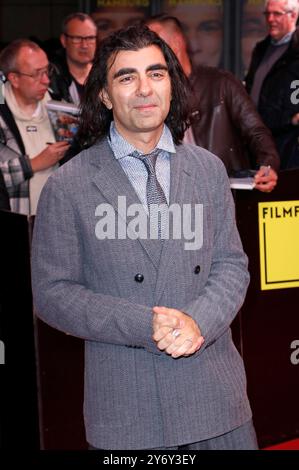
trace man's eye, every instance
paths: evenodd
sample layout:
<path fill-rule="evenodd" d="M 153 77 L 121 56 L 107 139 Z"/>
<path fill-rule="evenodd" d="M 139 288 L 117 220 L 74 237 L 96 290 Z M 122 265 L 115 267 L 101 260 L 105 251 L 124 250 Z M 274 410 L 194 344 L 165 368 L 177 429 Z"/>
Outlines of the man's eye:
<path fill-rule="evenodd" d="M 133 80 L 133 76 L 124 76 L 120 78 L 120 83 L 129 83 Z"/>
<path fill-rule="evenodd" d="M 165 72 L 159 71 L 154 71 L 151 73 L 151 77 L 155 79 L 159 79 L 164 77 L 165 76 Z"/>

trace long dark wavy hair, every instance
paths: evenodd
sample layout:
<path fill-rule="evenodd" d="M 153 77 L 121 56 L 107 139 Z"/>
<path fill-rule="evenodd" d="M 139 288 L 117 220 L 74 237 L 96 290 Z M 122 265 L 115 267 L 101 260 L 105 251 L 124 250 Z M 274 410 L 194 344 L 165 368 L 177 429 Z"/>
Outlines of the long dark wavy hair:
<path fill-rule="evenodd" d="M 126 29 L 122 29 L 104 39 L 100 44 L 95 56 L 94 62 L 88 78 L 86 84 L 81 106 L 80 123 L 77 137 L 82 146 L 87 147 L 104 137 L 109 132 L 110 124 L 113 119 L 113 114 L 111 110 L 108 110 L 99 97 L 100 92 L 107 86 L 107 76 L 109 59 L 114 56 L 120 51 L 136 51 L 149 46 L 155 45 L 159 47 L 163 54 L 168 68 L 168 72 L 171 80 L 172 98 L 169 112 L 165 122 L 172 134 L 174 142 L 178 144 L 182 141 L 185 131 L 189 125 L 189 83 L 174 53 L 164 41 L 155 33 L 150 30 L 147 26 L 141 25 L 135 25 Z"/>

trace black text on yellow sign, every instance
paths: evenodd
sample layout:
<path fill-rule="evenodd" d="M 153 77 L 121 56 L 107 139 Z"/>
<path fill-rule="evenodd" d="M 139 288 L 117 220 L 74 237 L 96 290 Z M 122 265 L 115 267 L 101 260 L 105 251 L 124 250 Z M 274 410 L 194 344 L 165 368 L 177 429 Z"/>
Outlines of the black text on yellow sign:
<path fill-rule="evenodd" d="M 277 201 L 275 202 L 259 203 L 259 231 L 260 255 L 261 289 L 265 290 L 286 288 L 299 287 L 299 201 Z"/>

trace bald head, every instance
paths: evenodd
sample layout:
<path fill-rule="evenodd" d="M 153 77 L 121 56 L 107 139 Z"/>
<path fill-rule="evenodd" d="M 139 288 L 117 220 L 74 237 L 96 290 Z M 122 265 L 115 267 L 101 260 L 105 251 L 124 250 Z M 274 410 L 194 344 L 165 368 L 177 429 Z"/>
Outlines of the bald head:
<path fill-rule="evenodd" d="M 161 18 L 162 19 L 157 18 L 153 19 L 149 19 L 146 23 L 148 27 L 162 38 L 174 52 L 178 59 L 186 75 L 189 76 L 191 72 L 191 64 L 188 52 L 187 42 L 184 34 L 176 18 L 169 17 Z"/>
<path fill-rule="evenodd" d="M 9 45 L 1 52 L 0 59 L 0 67 L 6 76 L 10 83 L 17 101 L 25 105 L 35 105 L 39 100 L 43 99 L 48 88 L 49 84 L 49 64 L 48 59 L 44 51 L 36 44 L 27 40 L 16 40 Z"/>

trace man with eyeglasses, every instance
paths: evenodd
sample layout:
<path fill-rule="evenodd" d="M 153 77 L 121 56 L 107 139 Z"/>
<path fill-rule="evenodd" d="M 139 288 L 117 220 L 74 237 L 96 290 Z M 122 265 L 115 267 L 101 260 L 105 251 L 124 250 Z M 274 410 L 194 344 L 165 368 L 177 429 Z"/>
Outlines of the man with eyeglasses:
<path fill-rule="evenodd" d="M 265 39 L 257 44 L 253 52 L 248 74 L 246 78 L 246 87 L 257 107 L 259 112 L 265 123 L 272 133 L 281 159 L 281 169 L 299 167 L 298 135 L 299 107 L 291 98 L 293 90 L 291 86 L 292 82 L 299 79 L 299 29 L 295 27 L 299 13 L 299 0 L 266 0 L 264 15 L 269 33 Z"/>
<path fill-rule="evenodd" d="M 58 52 L 52 61 L 55 66 L 54 72 L 51 81 L 51 94 L 54 99 L 63 100 L 79 105 L 84 88 L 84 84 L 89 74 L 96 49 L 97 37 L 97 27 L 91 17 L 83 13 L 78 12 L 71 14 L 64 19 L 62 26 L 62 32 L 60 40 L 64 50 Z"/>
<path fill-rule="evenodd" d="M 0 54 L 0 68 L 7 80 L 3 86 L 5 102 L 0 105 L 0 169 L 6 186 L 1 188 L 6 190 L 9 196 L 10 208 L 15 212 L 26 214 L 35 214 L 37 204 L 41 190 L 47 179 L 56 167 L 58 162 L 64 155 L 69 146 L 66 142 L 56 142 L 46 108 L 46 102 L 51 98 L 47 91 L 50 81 L 51 68 L 46 55 L 42 49 L 35 43 L 26 39 L 19 39 L 9 44 Z"/>

